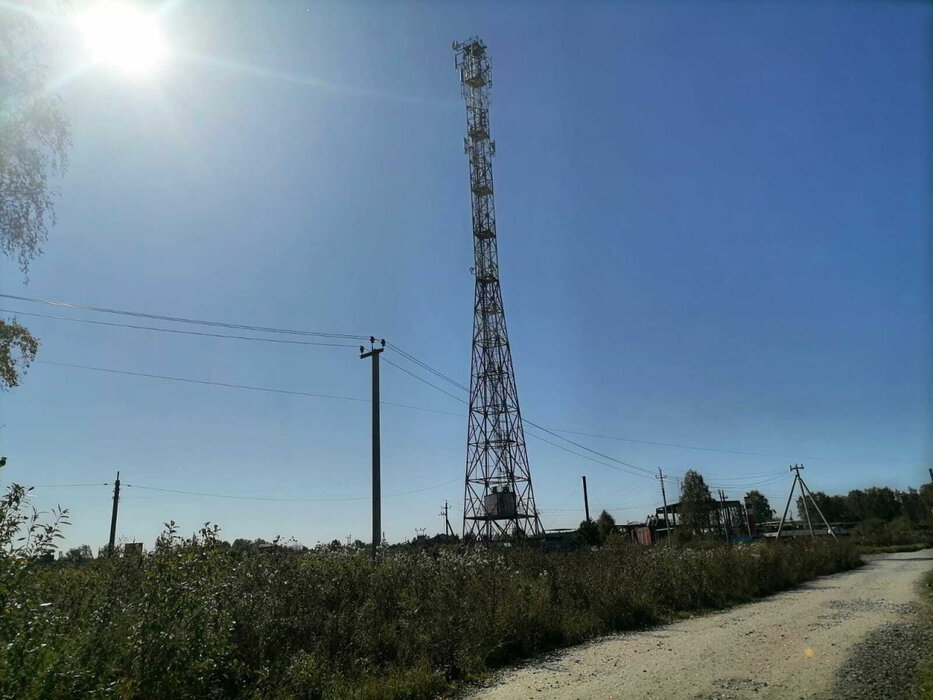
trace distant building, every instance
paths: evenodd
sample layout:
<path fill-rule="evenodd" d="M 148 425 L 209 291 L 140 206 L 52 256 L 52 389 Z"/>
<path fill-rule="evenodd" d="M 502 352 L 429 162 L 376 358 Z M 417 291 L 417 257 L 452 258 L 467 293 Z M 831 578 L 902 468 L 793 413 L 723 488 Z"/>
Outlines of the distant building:
<path fill-rule="evenodd" d="M 730 538 L 753 535 L 755 530 L 750 531 L 750 524 L 747 518 L 742 502 L 737 500 L 727 500 L 723 501 L 711 500 L 703 524 L 700 529 L 702 534 L 725 537 L 728 532 Z M 654 530 L 663 537 L 676 530 L 678 517 L 683 515 L 683 505 L 680 501 L 656 508 L 655 520 L 660 524 Z M 666 513 L 670 516 L 670 525 L 667 524 Z"/>

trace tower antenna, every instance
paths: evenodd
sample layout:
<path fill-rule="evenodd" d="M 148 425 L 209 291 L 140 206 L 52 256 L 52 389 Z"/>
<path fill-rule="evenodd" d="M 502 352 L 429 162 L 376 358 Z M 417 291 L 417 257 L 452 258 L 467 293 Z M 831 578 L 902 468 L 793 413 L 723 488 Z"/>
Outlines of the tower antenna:
<path fill-rule="evenodd" d="M 492 166 L 495 144 L 490 138 L 489 113 L 491 70 L 487 48 L 480 38 L 474 37 L 463 42 L 454 42 L 455 67 L 459 70 L 462 94 L 466 103 L 467 131 L 463 147 L 469 157 L 473 231 L 475 288 L 463 527 L 464 536 L 487 541 L 542 534 L 540 519 L 536 509 L 500 286 L 493 188 Z"/>

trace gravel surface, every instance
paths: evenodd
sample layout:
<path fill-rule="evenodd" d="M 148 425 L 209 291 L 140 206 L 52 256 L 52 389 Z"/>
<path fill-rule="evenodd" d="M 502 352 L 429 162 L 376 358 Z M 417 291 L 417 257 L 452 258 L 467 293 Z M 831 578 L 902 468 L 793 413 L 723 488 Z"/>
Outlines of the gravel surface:
<path fill-rule="evenodd" d="M 687 698 L 694 700 L 761 698 L 872 698 L 911 697 L 905 684 L 930 633 L 918 619 L 916 584 L 933 563 L 928 551 L 868 556 L 862 569 L 823 578 L 761 601 L 645 631 L 604 638 L 501 673 L 489 686 L 477 689 L 471 697 L 501 700 L 603 698 Z"/>
<path fill-rule="evenodd" d="M 854 646 L 849 658 L 838 672 L 832 696 L 841 700 L 874 700 L 878 698 L 895 699 L 919 698 L 919 690 L 916 683 L 919 666 L 928 651 L 933 645 L 933 623 L 914 614 L 914 619 L 886 624 L 870 633 L 865 639 Z"/>

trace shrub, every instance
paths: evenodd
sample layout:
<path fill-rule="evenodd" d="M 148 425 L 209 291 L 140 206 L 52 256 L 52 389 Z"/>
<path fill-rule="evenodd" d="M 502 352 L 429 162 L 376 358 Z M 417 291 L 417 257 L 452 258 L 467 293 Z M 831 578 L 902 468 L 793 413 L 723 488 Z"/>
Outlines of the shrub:
<path fill-rule="evenodd" d="M 858 565 L 853 546 L 831 542 L 759 543 L 746 545 L 642 548 L 620 541 L 598 549 L 550 555 L 534 549 L 497 550 L 459 547 L 389 552 L 375 565 L 365 553 L 352 550 L 301 552 L 284 549 L 219 548 L 215 529 L 206 528 L 192 540 L 181 540 L 170 526 L 154 553 L 144 558 L 97 559 L 77 566 L 45 566 L 32 559 L 0 559 L 0 577 L 14 569 L 26 572 L 16 590 L 8 589 L 0 640 L 0 695 L 26 698 L 113 695 L 124 697 L 431 697 L 452 683 L 481 675 L 491 667 L 551 648 L 618 630 L 630 629 L 772 593 L 814 577 Z"/>

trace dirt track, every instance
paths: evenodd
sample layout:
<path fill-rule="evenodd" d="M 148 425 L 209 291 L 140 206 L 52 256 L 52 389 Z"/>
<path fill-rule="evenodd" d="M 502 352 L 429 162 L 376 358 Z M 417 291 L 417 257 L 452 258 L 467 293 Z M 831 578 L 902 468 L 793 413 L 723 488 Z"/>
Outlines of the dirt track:
<path fill-rule="evenodd" d="M 650 630 L 605 638 L 508 671 L 498 676 L 490 687 L 480 689 L 470 697 L 501 700 L 595 698 L 694 698 L 827 698 L 839 694 L 832 690 L 836 676 L 855 644 L 880 627 L 916 613 L 916 583 L 933 562 L 931 550 L 917 552 L 869 557 L 867 565 L 855 571 L 826 577 L 762 601 Z"/>

